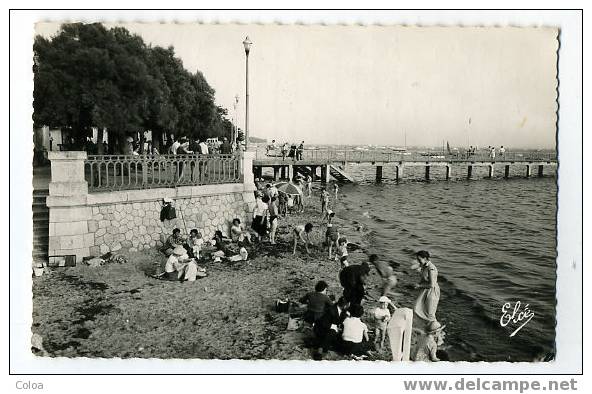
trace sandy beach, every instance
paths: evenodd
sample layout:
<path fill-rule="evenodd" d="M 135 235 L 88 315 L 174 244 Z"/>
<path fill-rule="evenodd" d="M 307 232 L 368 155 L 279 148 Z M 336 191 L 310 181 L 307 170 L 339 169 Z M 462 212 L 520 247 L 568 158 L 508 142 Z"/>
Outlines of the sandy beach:
<path fill-rule="evenodd" d="M 241 359 L 270 359 L 301 360 L 312 359 L 312 330 L 306 325 L 295 331 L 287 331 L 288 314 L 275 312 L 274 303 L 277 298 L 296 300 L 312 289 L 317 281 L 324 280 L 329 284 L 329 293 L 338 298 L 342 291 L 338 280 L 339 264 L 328 259 L 327 250 L 322 245 L 325 228 L 321 220 L 318 199 L 315 195 L 305 200 L 305 212 L 291 215 L 281 220 L 277 237 L 279 245 L 271 245 L 267 242 L 249 247 L 249 260 L 232 263 L 225 261 L 204 263 L 209 275 L 193 283 L 159 281 L 150 277 L 158 264 L 162 267 L 166 258 L 155 249 L 132 253 L 121 252 L 128 260 L 128 264 L 108 264 L 94 269 L 83 264 L 70 268 L 56 268 L 50 273 L 34 279 L 33 332 L 42 336 L 45 349 L 50 356 L 83 357 Z M 354 222 L 344 222 L 337 217 L 335 222 L 351 244 L 350 265 L 366 261 L 365 230 Z M 315 243 L 308 257 L 303 249 L 292 255 L 290 229 L 295 225 L 310 222 L 315 225 L 311 239 Z M 409 307 L 413 297 L 406 282 L 416 280 L 414 276 L 400 275 L 399 290 L 403 292 L 395 302 Z M 379 277 L 373 269 L 367 288 L 373 297 L 378 297 Z M 373 359 L 390 360 L 390 351 L 387 344 Z M 373 328 L 369 312 L 376 304 L 367 300 L 365 321 Z M 324 359 L 337 360 L 346 358 L 332 351 Z M 291 311 L 296 315 L 306 307 L 302 306 Z"/>

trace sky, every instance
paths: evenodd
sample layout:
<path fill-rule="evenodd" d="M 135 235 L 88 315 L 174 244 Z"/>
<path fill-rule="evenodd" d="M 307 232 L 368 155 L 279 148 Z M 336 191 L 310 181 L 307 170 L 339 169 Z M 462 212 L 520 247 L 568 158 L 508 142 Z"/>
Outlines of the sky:
<path fill-rule="evenodd" d="M 557 29 L 546 27 L 448 27 L 312 25 L 125 23 L 121 25 L 154 46 L 172 46 L 186 68 L 193 72 L 199 69 L 216 92 L 216 102 L 229 110 L 229 117 L 245 129 L 245 55 L 242 42 L 247 34 L 253 43 L 249 57 L 249 135 L 283 142 L 305 141 L 306 145 L 329 144 L 408 146 L 440 146 L 447 141 L 451 147 L 502 145 L 511 148 L 554 148 L 556 144 Z M 58 31 L 59 23 L 38 23 L 35 32 L 50 37 Z M 240 99 L 235 112 L 234 103 L 236 94 Z"/>

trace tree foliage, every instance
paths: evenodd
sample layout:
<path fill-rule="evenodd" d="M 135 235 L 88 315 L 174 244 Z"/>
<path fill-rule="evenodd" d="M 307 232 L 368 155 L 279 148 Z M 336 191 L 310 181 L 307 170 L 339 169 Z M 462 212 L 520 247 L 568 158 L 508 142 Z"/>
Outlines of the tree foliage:
<path fill-rule="evenodd" d="M 99 23 L 89 24 L 76 23 L 62 25 L 57 35 L 49 39 L 37 35 L 34 44 L 34 108 L 33 119 L 35 124 L 68 129 L 70 134 L 80 142 L 90 135 L 92 127 L 107 128 L 112 142 L 122 148 L 124 138 L 145 130 L 152 130 L 155 141 L 163 133 L 194 137 L 228 136 L 232 128 L 225 109 L 215 104 L 215 92 L 200 71 L 192 73 L 185 69 L 181 60 L 175 56 L 174 48 L 153 47 L 146 44 L 140 36 L 132 34 L 124 28 L 118 27 L 108 29 Z"/>

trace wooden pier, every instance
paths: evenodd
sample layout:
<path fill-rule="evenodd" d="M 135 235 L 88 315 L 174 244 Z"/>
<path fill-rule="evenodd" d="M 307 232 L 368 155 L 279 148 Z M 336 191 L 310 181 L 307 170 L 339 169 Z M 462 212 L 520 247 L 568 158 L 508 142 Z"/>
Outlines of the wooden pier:
<path fill-rule="evenodd" d="M 557 167 L 557 157 L 555 153 L 532 152 L 512 152 L 494 157 L 487 155 L 473 155 L 466 157 L 458 155 L 430 155 L 414 153 L 362 151 L 348 150 L 304 150 L 302 159 L 296 160 L 290 157 L 267 156 L 264 152 L 258 152 L 253 162 L 253 170 L 255 178 L 263 178 L 263 168 L 272 168 L 274 180 L 287 179 L 292 179 L 298 174 L 309 176 L 315 181 L 319 180 L 323 183 L 328 183 L 332 176 L 338 183 L 351 183 L 356 181 L 345 171 L 347 164 L 358 164 L 365 163 L 375 166 L 376 176 L 376 182 L 381 182 L 383 178 L 383 166 L 395 166 L 395 181 L 403 179 L 405 167 L 412 167 L 423 166 L 425 170 L 425 180 L 431 180 L 431 167 L 445 167 L 445 179 L 449 180 L 453 174 L 453 166 L 455 171 L 462 171 L 462 176 L 471 179 L 474 167 L 487 167 L 488 178 L 493 178 L 496 168 L 504 168 L 504 178 L 510 178 L 510 167 L 522 166 L 525 177 L 531 177 L 533 168 L 537 168 L 537 175 L 541 178 L 544 174 L 544 167 Z"/>

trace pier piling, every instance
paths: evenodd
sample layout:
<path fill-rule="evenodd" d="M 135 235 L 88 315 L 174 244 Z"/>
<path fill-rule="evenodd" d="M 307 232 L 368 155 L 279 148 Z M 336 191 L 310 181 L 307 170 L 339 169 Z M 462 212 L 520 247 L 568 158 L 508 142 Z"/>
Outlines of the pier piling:
<path fill-rule="evenodd" d="M 402 180 L 403 172 L 403 168 L 402 164 L 395 166 L 395 180 L 398 182 L 401 178 Z"/>
<path fill-rule="evenodd" d="M 468 167 L 467 175 L 467 179 L 471 179 L 472 175 L 472 171 L 473 167 L 474 166 L 470 165 Z"/>
<path fill-rule="evenodd" d="M 381 166 L 376 166 L 376 182 L 379 183 L 382 181 L 382 173 L 383 167 Z"/>
<path fill-rule="evenodd" d="M 430 177 L 430 166 L 428 165 L 426 165 L 425 170 L 425 179 L 429 181 Z"/>
<path fill-rule="evenodd" d="M 531 166 L 529 163 L 526 167 L 526 176 L 527 178 L 530 177 L 531 173 Z"/>
<path fill-rule="evenodd" d="M 543 165 L 539 165 L 538 168 L 538 177 L 543 177 L 543 173 L 544 169 L 543 171 L 544 166 Z"/>
<path fill-rule="evenodd" d="M 327 184 L 329 181 L 330 170 L 329 169 L 329 165 L 324 165 L 322 166 L 321 167 L 321 181 L 323 184 Z"/>
<path fill-rule="evenodd" d="M 451 176 L 451 167 L 452 166 L 448 165 L 446 167 L 446 180 L 449 180 Z"/>
<path fill-rule="evenodd" d="M 275 166 L 273 167 L 273 171 L 274 175 L 273 176 L 274 182 L 277 182 L 279 178 L 279 167 Z"/>
<path fill-rule="evenodd" d="M 510 165 L 505 165 L 504 177 L 507 179 L 508 177 L 509 179 L 510 171 Z"/>
<path fill-rule="evenodd" d="M 494 164 L 492 164 L 488 166 L 488 178 L 492 178 L 494 173 Z"/>

